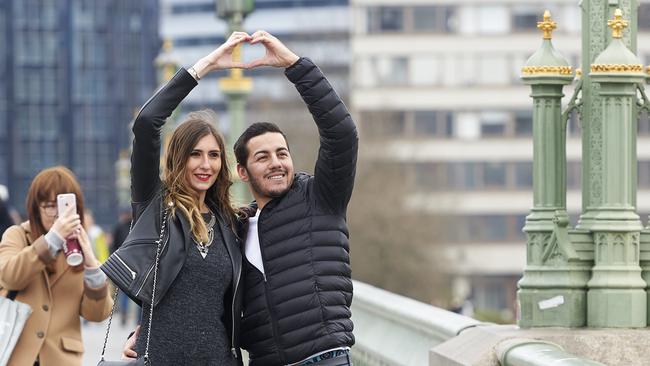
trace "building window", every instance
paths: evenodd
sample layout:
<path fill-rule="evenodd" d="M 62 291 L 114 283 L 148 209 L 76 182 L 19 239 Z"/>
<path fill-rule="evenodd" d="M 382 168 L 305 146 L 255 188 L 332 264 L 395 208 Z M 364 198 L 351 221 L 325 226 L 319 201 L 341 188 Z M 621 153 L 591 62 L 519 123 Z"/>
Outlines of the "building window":
<path fill-rule="evenodd" d="M 436 136 L 441 134 L 441 129 L 438 120 L 438 113 L 435 111 L 415 111 L 414 114 L 414 121 L 415 125 L 414 128 L 416 136 Z"/>
<path fill-rule="evenodd" d="M 368 29 L 369 33 L 386 32 L 401 32 L 404 28 L 404 7 L 373 7 L 368 9 Z"/>
<path fill-rule="evenodd" d="M 508 121 L 508 117 L 507 113 L 493 112 L 482 113 L 480 121 L 481 129 L 481 137 L 487 137 L 504 136 L 506 132 L 506 125 Z"/>
<path fill-rule="evenodd" d="M 456 28 L 456 9 L 448 6 L 415 6 L 411 8 L 413 21 L 413 25 L 412 27 L 414 32 L 453 32 Z"/>
<path fill-rule="evenodd" d="M 508 32 L 510 27 L 509 20 L 509 10 L 506 6 L 492 5 L 483 5 L 478 7 L 477 12 L 478 17 L 477 24 L 479 33 L 490 34 L 504 34 Z"/>
<path fill-rule="evenodd" d="M 533 133 L 533 128 L 532 111 L 516 111 L 515 114 L 515 136 L 531 136 Z"/>
<path fill-rule="evenodd" d="M 408 82 L 408 76 L 409 72 L 408 67 L 408 59 L 405 57 L 376 57 L 371 60 L 371 72 L 378 85 L 382 86 L 406 85 Z"/>
<path fill-rule="evenodd" d="M 489 162 L 483 164 L 483 180 L 485 187 L 497 187 L 502 188 L 506 186 L 506 164 L 501 162 Z"/>
<path fill-rule="evenodd" d="M 403 137 L 406 133 L 406 120 L 405 113 L 400 111 L 374 111 L 370 112 L 362 112 L 360 118 L 363 130 L 363 133 L 373 138 L 388 138 Z"/>
<path fill-rule="evenodd" d="M 531 188 L 533 185 L 533 172 L 532 168 L 533 164 L 530 162 L 518 162 L 514 163 L 514 167 L 515 187 L 520 188 Z"/>
<path fill-rule="evenodd" d="M 512 26 L 513 30 L 518 31 L 533 32 L 537 30 L 537 22 L 540 21 L 544 10 L 537 7 L 531 6 L 515 6 L 512 10 Z"/>

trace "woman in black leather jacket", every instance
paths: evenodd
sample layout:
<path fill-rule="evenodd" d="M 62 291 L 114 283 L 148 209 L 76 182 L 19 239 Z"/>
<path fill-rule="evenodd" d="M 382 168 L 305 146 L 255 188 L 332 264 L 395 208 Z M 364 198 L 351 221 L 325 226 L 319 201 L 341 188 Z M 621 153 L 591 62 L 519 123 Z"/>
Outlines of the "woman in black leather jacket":
<path fill-rule="evenodd" d="M 224 44 L 187 70 L 182 69 L 144 105 L 135 121 L 131 174 L 132 180 L 133 224 L 131 232 L 123 244 L 101 268 L 128 295 L 143 306 L 142 322 L 135 348 L 138 355 L 144 356 L 150 327 L 148 357 L 153 365 L 241 365 L 238 337 L 241 308 L 241 254 L 238 239 L 234 230 L 237 218 L 230 201 L 229 189 L 232 184 L 223 139 L 211 122 L 211 114 L 204 111 L 190 113 L 172 134 L 165 159 L 163 179 L 159 179 L 160 133 L 166 120 L 202 77 L 210 71 L 244 66 L 232 60 L 232 53 L 236 46 L 251 39 L 246 33 L 235 32 Z M 153 270 L 158 240 L 161 244 L 158 271 Z M 154 276 L 156 280 L 154 299 L 153 320 L 149 323 Z"/>

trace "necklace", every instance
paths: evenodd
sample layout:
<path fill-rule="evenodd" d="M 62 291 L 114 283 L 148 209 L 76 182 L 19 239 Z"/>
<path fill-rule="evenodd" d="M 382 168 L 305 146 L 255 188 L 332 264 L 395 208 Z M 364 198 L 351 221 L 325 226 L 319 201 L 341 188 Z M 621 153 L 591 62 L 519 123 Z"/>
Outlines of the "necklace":
<path fill-rule="evenodd" d="M 214 237 L 214 226 L 216 222 L 216 218 L 214 214 L 210 210 L 210 219 L 207 225 L 208 235 L 208 239 L 206 243 L 203 243 L 194 239 L 197 248 L 203 259 L 205 259 L 207 255 L 209 248 L 213 241 Z"/>

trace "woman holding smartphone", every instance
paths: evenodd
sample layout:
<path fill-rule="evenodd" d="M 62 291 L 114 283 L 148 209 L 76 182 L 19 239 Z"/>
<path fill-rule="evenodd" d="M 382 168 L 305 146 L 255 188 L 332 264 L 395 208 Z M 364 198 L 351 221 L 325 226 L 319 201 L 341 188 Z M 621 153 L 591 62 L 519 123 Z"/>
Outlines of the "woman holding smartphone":
<path fill-rule="evenodd" d="M 129 296 L 143 307 L 142 320 L 135 347 L 137 356 L 148 358 L 153 365 L 242 365 L 238 339 L 241 308 L 241 265 L 240 240 L 235 236 L 236 215 L 231 205 L 229 189 L 232 184 L 224 141 L 214 126 L 214 118 L 206 111 L 189 113 L 172 134 L 165 157 L 163 179 L 159 178 L 161 131 L 167 119 L 182 101 L 206 74 L 212 71 L 243 66 L 232 61 L 232 53 L 236 46 L 251 39 L 247 34 L 235 32 L 225 43 L 188 69 L 182 69 L 143 106 L 133 125 L 134 138 L 131 162 L 133 223 L 131 232 L 124 242 L 101 268 Z M 157 271 L 154 264 L 159 240 L 160 244 L 160 258 Z"/>
<path fill-rule="evenodd" d="M 73 173 L 65 167 L 59 166 L 41 171 L 32 181 L 26 201 L 26 209 L 29 221 L 11 227 L 6 230 L 0 243 L 0 286 L 5 297 L 8 291 L 17 291 L 16 300 L 28 304 L 32 310 L 9 361 L 9 366 L 40 365 L 81 365 L 83 349 L 79 316 L 91 321 L 102 321 L 109 316 L 112 304 L 107 288 L 107 278 L 99 269 L 99 264 L 92 250 L 79 212 L 83 212 L 84 201 L 80 186 Z M 78 239 L 83 256 L 83 263 L 73 267 L 68 265 L 63 250 L 65 239 Z M 72 208 L 64 215 L 58 215 L 56 197 L 63 193 L 74 193 L 77 204 L 77 212 Z"/>

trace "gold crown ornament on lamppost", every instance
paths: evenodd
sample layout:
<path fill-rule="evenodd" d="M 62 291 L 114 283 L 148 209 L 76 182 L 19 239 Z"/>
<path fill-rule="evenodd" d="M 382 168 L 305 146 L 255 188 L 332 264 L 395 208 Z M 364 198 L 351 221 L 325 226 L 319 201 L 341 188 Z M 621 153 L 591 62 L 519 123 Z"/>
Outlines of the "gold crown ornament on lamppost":
<path fill-rule="evenodd" d="M 607 24 L 612 30 L 612 40 L 606 49 L 596 58 L 591 66 L 591 73 L 643 73 L 643 66 L 635 54 L 629 50 L 622 40 L 622 33 L 624 29 L 628 27 L 629 22 L 623 19 L 623 14 L 621 9 L 616 9 L 614 13 L 614 19 L 608 20 Z"/>
<path fill-rule="evenodd" d="M 552 20 L 550 12 L 546 10 L 543 16 L 543 21 L 537 23 L 537 28 L 543 32 L 543 41 L 542 45 L 527 61 L 525 65 L 522 69 L 522 77 L 543 75 L 552 76 L 558 75 L 565 76 L 572 76 L 572 68 L 563 56 L 555 50 L 551 42 L 552 37 L 552 33 L 557 27 L 557 23 Z"/>

